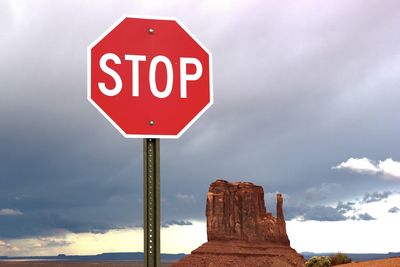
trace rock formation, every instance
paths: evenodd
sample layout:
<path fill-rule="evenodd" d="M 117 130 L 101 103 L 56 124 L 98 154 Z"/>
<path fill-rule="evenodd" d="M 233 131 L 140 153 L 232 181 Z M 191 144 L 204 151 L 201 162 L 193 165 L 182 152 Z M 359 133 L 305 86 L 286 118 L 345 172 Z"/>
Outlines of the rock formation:
<path fill-rule="evenodd" d="M 304 258 L 290 247 L 290 242 L 286 232 L 286 228 L 283 210 L 283 194 L 277 193 L 277 217 L 266 211 L 263 188 L 248 182 L 240 182 L 232 183 L 222 180 L 217 180 L 211 184 L 208 192 L 206 209 L 208 242 L 199 247 L 186 257 L 172 266 L 177 267 L 241 267 L 272 266 L 277 267 L 304 266 Z"/>

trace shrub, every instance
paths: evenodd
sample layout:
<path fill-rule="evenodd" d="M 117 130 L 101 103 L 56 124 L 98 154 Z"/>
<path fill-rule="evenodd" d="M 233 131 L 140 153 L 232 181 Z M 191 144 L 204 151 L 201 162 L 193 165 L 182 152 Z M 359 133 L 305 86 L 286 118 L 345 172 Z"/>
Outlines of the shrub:
<path fill-rule="evenodd" d="M 305 265 L 305 267 L 329 267 L 333 266 L 331 264 L 330 258 L 326 256 L 314 256 L 308 260 Z"/>
<path fill-rule="evenodd" d="M 343 264 L 350 263 L 352 262 L 351 258 L 349 258 L 345 253 L 341 253 L 339 252 L 334 255 L 330 256 L 330 260 L 332 265 L 338 265 Z"/>

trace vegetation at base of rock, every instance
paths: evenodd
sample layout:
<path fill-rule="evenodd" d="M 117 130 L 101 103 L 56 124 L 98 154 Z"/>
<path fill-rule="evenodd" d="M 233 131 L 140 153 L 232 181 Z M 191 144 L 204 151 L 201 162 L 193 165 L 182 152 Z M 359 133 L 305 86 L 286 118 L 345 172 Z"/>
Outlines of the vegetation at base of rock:
<path fill-rule="evenodd" d="M 305 267 L 331 267 L 332 265 L 329 257 L 325 256 L 314 256 L 308 260 L 305 264 Z"/>
<path fill-rule="evenodd" d="M 351 263 L 352 261 L 352 260 L 348 255 L 344 253 L 339 252 L 334 255 L 330 256 L 330 260 L 332 265 L 337 265 Z"/>
<path fill-rule="evenodd" d="M 339 252 L 334 255 L 327 257 L 329 256 L 314 256 L 307 261 L 305 265 L 305 267 L 327 267 L 344 264 L 350 263 L 352 262 L 351 258 L 347 256 L 347 254 Z"/>

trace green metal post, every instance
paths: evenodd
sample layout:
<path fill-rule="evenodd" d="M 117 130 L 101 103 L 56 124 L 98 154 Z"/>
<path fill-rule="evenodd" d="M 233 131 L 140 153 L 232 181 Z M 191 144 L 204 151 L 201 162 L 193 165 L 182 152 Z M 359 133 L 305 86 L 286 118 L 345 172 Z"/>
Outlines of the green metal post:
<path fill-rule="evenodd" d="M 160 139 L 144 139 L 144 257 L 145 267 L 160 267 Z"/>

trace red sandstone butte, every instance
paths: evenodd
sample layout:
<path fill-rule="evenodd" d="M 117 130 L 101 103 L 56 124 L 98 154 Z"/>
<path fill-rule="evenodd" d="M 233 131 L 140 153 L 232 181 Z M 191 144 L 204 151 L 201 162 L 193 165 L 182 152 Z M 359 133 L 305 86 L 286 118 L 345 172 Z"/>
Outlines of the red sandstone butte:
<path fill-rule="evenodd" d="M 180 261 L 171 266 L 176 267 L 297 267 L 304 266 L 304 258 L 290 247 L 290 242 L 286 232 L 286 228 L 283 210 L 283 198 L 281 194 L 277 193 L 277 217 L 266 211 L 263 188 L 248 182 L 238 182 L 232 183 L 222 180 L 217 180 L 210 185 L 207 197 L 206 213 L 207 219 L 207 232 L 208 242 L 202 245 Z"/>

